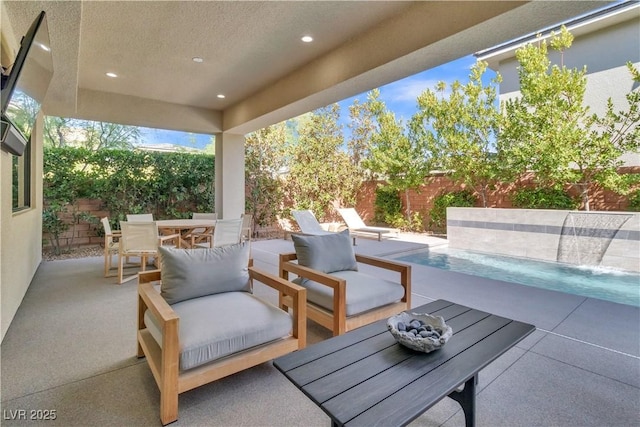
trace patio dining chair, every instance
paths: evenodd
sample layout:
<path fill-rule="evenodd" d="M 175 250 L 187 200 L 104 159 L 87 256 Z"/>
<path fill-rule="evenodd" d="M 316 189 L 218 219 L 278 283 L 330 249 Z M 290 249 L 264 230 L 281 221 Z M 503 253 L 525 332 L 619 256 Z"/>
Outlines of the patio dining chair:
<path fill-rule="evenodd" d="M 129 222 L 150 222 L 154 221 L 153 214 L 149 213 L 147 214 L 128 214 L 126 215 L 128 223 Z"/>
<path fill-rule="evenodd" d="M 202 246 L 201 244 L 206 243 L 208 247 L 213 247 L 212 243 L 213 237 L 213 233 L 206 228 L 195 228 L 187 237 L 191 242 L 191 247 Z M 200 213 L 194 212 L 192 215 L 192 219 L 217 220 L 217 213 Z"/>
<path fill-rule="evenodd" d="M 121 231 L 112 231 L 111 228 L 108 217 L 102 217 L 101 221 L 104 231 L 104 277 L 112 277 L 116 274 L 109 274 L 109 271 L 118 267 L 113 265 L 113 256 L 119 253 L 119 239 L 121 236 Z"/>
<path fill-rule="evenodd" d="M 240 217 L 239 219 L 225 220 L 217 220 L 213 235 L 213 247 L 218 247 L 236 244 L 241 242 L 242 237 L 242 225 L 243 221 Z"/>
<path fill-rule="evenodd" d="M 252 236 L 252 223 L 253 215 L 251 214 L 246 214 L 246 213 L 241 215 L 242 221 L 242 229 L 241 238 L 245 241 L 250 241 Z"/>
<path fill-rule="evenodd" d="M 159 236 L 157 226 L 155 222 L 138 222 L 120 221 L 121 235 L 119 240 L 118 265 L 118 285 L 137 277 L 137 273 L 125 278 L 124 275 L 125 262 L 128 257 L 133 256 L 141 258 L 140 267 L 141 271 L 146 271 L 146 267 L 150 259 L 153 258 L 159 269 L 161 261 L 158 255 L 158 248 L 164 242 L 169 241 L 178 242 L 179 236 L 178 234 L 163 236 Z"/>

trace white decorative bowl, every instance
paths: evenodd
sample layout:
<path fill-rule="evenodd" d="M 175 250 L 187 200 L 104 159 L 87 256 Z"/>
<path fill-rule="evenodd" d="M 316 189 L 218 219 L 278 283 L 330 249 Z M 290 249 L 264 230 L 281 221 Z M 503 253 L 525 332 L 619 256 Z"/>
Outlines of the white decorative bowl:
<path fill-rule="evenodd" d="M 388 319 L 387 324 L 389 331 L 400 344 L 417 351 L 428 353 L 444 346 L 448 340 L 453 334 L 452 328 L 445 323 L 443 317 L 439 316 L 433 316 L 429 314 L 411 313 L 403 312 Z M 419 335 L 414 335 L 406 331 L 414 328 L 408 327 L 414 319 L 418 321 L 427 329 L 442 331 L 437 335 L 425 333 L 430 336 L 423 337 Z M 401 325 L 399 331 L 399 324 L 405 325 L 405 332 Z"/>

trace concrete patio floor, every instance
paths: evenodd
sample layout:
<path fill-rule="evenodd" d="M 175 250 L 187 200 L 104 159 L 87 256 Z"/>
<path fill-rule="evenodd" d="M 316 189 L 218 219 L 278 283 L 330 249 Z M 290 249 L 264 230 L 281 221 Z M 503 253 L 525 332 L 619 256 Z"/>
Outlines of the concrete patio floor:
<path fill-rule="evenodd" d="M 640 418 L 640 308 L 414 265 L 412 277 L 412 306 L 418 306 L 436 299 L 444 299 L 536 325 L 536 331 L 481 372 L 479 377 L 476 421 L 479 426 L 638 426 Z M 158 417 L 159 394 L 145 361 L 135 359 L 135 334 L 136 302 L 134 280 L 118 287 L 113 278 L 102 278 L 102 257 L 43 262 L 2 344 L 2 425 L 25 425 L 34 422 L 10 417 L 19 409 L 56 409 L 56 425 L 160 425 Z M 180 398 L 180 417 L 176 425 L 244 425 L 248 426 L 329 425 L 330 419 L 268 363 L 183 394 Z M 358 238 L 355 252 L 385 257 L 395 257 L 400 253 L 442 244 L 447 241 L 433 237 L 403 235 L 378 242 L 374 239 Z M 445 399 L 410 424 L 417 426 L 464 426 L 464 417 L 458 403 Z M 290 240 L 252 241 L 252 253 L 256 267 L 277 274 L 278 253 L 294 251 Z M 328 338 L 327 331 L 310 321 L 309 328 L 310 343 Z M 255 293 L 275 301 L 275 295 L 257 284 Z"/>

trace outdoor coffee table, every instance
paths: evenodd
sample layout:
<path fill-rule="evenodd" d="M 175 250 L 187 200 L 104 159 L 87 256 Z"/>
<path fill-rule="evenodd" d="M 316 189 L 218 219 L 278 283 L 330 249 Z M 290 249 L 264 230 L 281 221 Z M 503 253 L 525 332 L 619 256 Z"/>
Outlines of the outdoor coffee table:
<path fill-rule="evenodd" d="M 442 300 L 436 301 L 407 311 L 442 316 L 453 329 L 454 334 L 443 348 L 429 353 L 417 352 L 398 344 L 387 329 L 385 319 L 316 344 L 274 360 L 274 366 L 326 413 L 330 416 L 333 426 L 398 426 L 408 424 L 446 396 L 459 402 L 464 412 L 467 426 L 475 426 L 475 391 L 478 372 L 535 330 L 534 326 Z M 464 384 L 463 390 L 456 390 Z"/>

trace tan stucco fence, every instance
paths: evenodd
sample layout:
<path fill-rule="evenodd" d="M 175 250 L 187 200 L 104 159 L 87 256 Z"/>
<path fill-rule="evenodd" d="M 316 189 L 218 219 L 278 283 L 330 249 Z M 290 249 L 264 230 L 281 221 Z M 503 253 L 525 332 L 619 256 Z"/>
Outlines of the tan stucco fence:
<path fill-rule="evenodd" d="M 447 208 L 447 237 L 450 247 L 503 255 L 569 263 L 579 265 L 598 266 L 640 272 L 640 214 L 631 212 L 578 211 L 556 210 L 501 209 L 480 208 Z"/>

